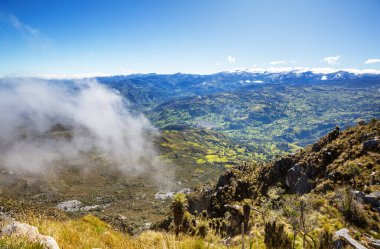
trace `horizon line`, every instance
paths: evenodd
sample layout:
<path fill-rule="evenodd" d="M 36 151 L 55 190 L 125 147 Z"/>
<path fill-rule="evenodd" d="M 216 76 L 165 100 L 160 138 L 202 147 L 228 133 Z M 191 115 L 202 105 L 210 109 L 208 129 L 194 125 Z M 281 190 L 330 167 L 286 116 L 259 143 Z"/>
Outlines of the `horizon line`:
<path fill-rule="evenodd" d="M 152 72 L 142 72 L 120 73 L 102 73 L 98 72 L 90 73 L 59 74 L 51 74 L 47 73 L 37 74 L 13 75 L 0 75 L 0 79 L 13 78 L 30 78 L 52 80 L 58 80 L 89 79 L 104 77 L 128 76 L 139 75 L 173 75 L 177 74 L 192 75 L 204 75 L 202 76 L 213 75 L 223 73 L 256 73 L 260 74 L 267 73 L 303 73 L 310 72 L 316 74 L 326 75 L 339 72 L 345 72 L 357 75 L 380 75 L 380 70 L 368 68 L 364 69 L 348 68 L 315 67 L 314 67 L 254 67 L 250 68 L 238 68 L 223 70 L 215 72 L 206 73 L 184 72 L 168 72 L 164 73 Z"/>

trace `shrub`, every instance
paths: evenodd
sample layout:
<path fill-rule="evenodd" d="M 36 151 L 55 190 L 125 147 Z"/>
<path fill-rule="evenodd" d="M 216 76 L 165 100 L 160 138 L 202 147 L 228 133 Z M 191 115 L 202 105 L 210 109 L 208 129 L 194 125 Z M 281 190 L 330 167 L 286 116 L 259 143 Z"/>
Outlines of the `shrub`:
<path fill-rule="evenodd" d="M 284 225 L 282 224 L 277 224 L 276 221 L 272 221 L 274 222 L 267 222 L 265 225 L 265 233 L 264 242 L 266 245 L 268 249 L 286 249 L 291 248 L 291 242 L 287 234 L 284 229 Z"/>
<path fill-rule="evenodd" d="M 186 197 L 183 193 L 179 193 L 174 196 L 171 206 L 171 209 L 173 214 L 173 218 L 174 224 L 176 227 L 176 235 L 178 235 L 180 230 L 180 227 L 183 221 L 185 213 L 187 206 L 187 201 Z"/>
<path fill-rule="evenodd" d="M 197 230 L 197 235 L 201 237 L 201 238 L 205 238 L 207 236 L 208 230 L 208 226 L 206 222 L 202 222 L 198 225 Z"/>
<path fill-rule="evenodd" d="M 341 204 L 342 212 L 346 220 L 359 227 L 367 227 L 368 223 L 368 221 L 365 215 L 365 214 L 359 204 L 354 199 L 353 194 L 350 189 L 347 188 L 344 193 L 343 196 Z"/>
<path fill-rule="evenodd" d="M 326 230 L 319 235 L 319 244 L 318 248 L 321 249 L 334 249 L 334 247 L 333 234 Z"/>

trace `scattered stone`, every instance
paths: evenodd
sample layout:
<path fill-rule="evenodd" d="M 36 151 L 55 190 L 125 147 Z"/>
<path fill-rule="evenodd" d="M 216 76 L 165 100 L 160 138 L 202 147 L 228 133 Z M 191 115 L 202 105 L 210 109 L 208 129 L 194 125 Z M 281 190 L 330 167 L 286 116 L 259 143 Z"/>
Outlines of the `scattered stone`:
<path fill-rule="evenodd" d="M 368 249 L 360 243 L 354 239 L 349 235 L 349 231 L 347 228 L 343 228 L 335 232 L 335 237 L 337 238 L 334 243 L 335 244 L 335 248 L 339 249 L 344 248 L 344 244 L 347 243 L 351 246 L 356 249 Z"/>

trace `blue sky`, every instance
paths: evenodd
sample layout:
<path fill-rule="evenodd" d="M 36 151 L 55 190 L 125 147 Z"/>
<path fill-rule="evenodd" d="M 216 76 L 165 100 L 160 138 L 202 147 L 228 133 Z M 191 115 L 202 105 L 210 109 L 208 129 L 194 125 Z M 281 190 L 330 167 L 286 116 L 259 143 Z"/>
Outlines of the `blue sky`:
<path fill-rule="evenodd" d="M 49 75 L 84 75 L 144 73 L 152 72 L 161 73 L 210 73 L 237 68 L 331 68 L 380 69 L 380 1 L 376 0 L 237 0 L 102 0 L 79 0 L 0 0 L 0 76 Z"/>

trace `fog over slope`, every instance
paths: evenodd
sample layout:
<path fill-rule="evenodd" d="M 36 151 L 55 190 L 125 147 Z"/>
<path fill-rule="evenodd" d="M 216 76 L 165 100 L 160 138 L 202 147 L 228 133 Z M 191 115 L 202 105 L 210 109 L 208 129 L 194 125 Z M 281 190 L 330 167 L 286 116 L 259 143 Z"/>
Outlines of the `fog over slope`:
<path fill-rule="evenodd" d="M 120 169 L 126 173 L 140 173 L 158 168 L 160 164 L 156 157 L 153 141 L 158 132 L 142 114 L 135 113 L 117 92 L 109 89 L 92 80 L 84 80 L 66 83 L 31 79 L 1 79 L 0 84 L 0 166 L 10 169 L 20 169 L 35 172 L 54 166 L 56 161 L 63 160 L 67 161 L 82 160 L 88 155 L 101 155 L 117 164 Z"/>

